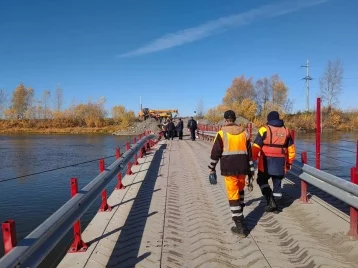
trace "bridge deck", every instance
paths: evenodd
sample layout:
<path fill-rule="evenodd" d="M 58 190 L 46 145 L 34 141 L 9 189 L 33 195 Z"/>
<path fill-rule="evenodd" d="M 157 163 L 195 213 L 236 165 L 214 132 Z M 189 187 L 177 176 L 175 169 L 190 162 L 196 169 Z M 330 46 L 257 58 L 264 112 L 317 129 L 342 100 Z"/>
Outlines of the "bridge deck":
<path fill-rule="evenodd" d="M 246 225 L 250 233 L 247 238 L 241 239 L 231 234 L 230 228 L 233 224 L 225 192 L 225 186 L 219 175 L 219 185 L 211 186 L 207 179 L 207 167 L 211 145 L 205 141 L 176 140 L 161 142 L 154 147 L 153 152 L 141 161 L 141 165 L 133 167 L 134 175 L 125 176 L 124 182 L 127 186 L 125 190 L 114 191 L 107 202 L 114 206 L 112 212 L 98 213 L 83 233 L 83 239 L 91 243 L 86 253 L 67 254 L 58 267 L 217 267 L 358 267 L 358 242 L 350 240 L 346 235 L 349 226 L 347 216 L 318 198 L 312 198 L 309 205 L 300 204 L 297 200 L 298 189 L 291 180 L 285 179 L 283 188 L 284 194 L 282 202 L 283 212 L 277 215 L 264 213 L 265 203 L 256 184 L 252 193 L 246 191 L 245 200 L 247 205 L 244 211 Z"/>

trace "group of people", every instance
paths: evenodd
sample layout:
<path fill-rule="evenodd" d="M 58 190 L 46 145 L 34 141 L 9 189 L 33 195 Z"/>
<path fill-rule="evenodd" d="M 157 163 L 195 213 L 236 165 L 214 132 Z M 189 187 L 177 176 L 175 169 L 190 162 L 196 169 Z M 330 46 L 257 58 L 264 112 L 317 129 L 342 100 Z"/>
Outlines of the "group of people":
<path fill-rule="evenodd" d="M 167 121 L 162 124 L 162 129 L 164 138 L 167 139 L 171 139 L 173 140 L 177 133 L 180 140 L 183 138 L 183 134 L 184 124 L 181 118 L 180 117 L 176 126 L 175 123 L 173 119 L 169 118 Z"/>
<path fill-rule="evenodd" d="M 173 119 L 169 118 L 163 123 L 162 124 L 162 129 L 164 138 L 173 140 L 177 133 L 179 140 L 183 140 L 183 135 L 184 125 L 183 121 L 180 117 L 178 122 L 175 126 L 175 123 Z M 196 137 L 195 132 L 197 129 L 197 124 L 196 120 L 192 117 L 191 118 L 188 122 L 187 127 L 190 131 L 191 135 L 191 140 L 195 140 Z"/>
<path fill-rule="evenodd" d="M 270 112 L 267 117 L 267 123 L 259 129 L 257 136 L 252 145 L 248 133 L 244 127 L 235 124 L 236 116 L 234 111 L 229 110 L 224 113 L 225 125 L 216 135 L 211 152 L 211 160 L 208 168 L 210 169 L 209 182 L 217 185 L 216 166 L 220 159 L 220 166 L 221 174 L 224 178 L 230 207 L 235 226 L 231 228 L 232 232 L 242 237 L 247 236 L 244 224 L 243 210 L 245 206 L 244 199 L 244 188 L 253 177 L 254 175 L 256 161 L 258 160 L 258 167 L 257 182 L 266 201 L 265 212 L 279 213 L 277 199 L 282 198 L 281 182 L 287 170 L 289 170 L 296 156 L 294 142 L 289 131 L 285 126 L 283 121 L 279 117 L 279 113 L 275 111 Z M 272 178 L 273 184 L 273 191 L 268 183 L 269 178 Z"/>

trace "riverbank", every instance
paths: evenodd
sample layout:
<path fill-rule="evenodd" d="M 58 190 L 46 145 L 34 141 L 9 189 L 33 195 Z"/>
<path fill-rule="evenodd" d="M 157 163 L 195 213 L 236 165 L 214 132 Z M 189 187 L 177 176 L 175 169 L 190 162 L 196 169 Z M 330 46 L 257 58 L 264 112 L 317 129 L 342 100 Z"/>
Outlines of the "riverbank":
<path fill-rule="evenodd" d="M 94 127 L 82 126 L 66 126 L 56 127 L 53 121 L 49 120 L 45 121 L 15 120 L 11 122 L 7 121 L 0 121 L 0 134 L 106 134 L 123 136 L 130 135 L 137 135 L 142 133 L 147 130 L 151 131 L 156 132 L 160 129 L 156 120 L 152 119 L 149 119 L 143 122 L 131 122 L 129 126 L 124 127 L 119 124 L 114 124 L 114 123 L 107 125 Z"/>

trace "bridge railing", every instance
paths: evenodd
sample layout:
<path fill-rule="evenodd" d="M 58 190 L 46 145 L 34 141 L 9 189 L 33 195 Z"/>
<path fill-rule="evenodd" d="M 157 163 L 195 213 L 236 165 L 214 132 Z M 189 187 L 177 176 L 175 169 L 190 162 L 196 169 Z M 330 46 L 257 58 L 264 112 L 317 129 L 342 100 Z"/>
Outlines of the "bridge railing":
<path fill-rule="evenodd" d="M 102 196 L 102 203 L 99 211 L 110 211 L 111 207 L 107 203 L 106 187 L 117 175 L 118 181 L 115 189 L 124 189 L 122 182 L 121 173 L 127 166 L 127 174 L 131 174 L 132 163 L 130 162 L 134 157 L 134 165 L 138 164 L 138 151 L 141 158 L 155 143 L 156 135 L 147 132 L 134 139 L 133 145 L 127 144 L 127 150 L 121 155 L 119 149 L 116 150 L 116 161 L 105 169 L 104 159 L 101 159 L 99 164 L 100 174 L 96 177 L 82 189 L 78 191 L 77 181 L 76 177 L 71 179 L 71 194 L 72 198 L 68 201 L 40 225 L 33 231 L 17 244 L 16 239 L 15 222 L 12 220 L 7 221 L 2 224 L 2 228 L 4 237 L 5 255 L 0 260 L 0 268 L 27 267 L 37 267 L 73 226 L 74 228 L 74 241 L 68 252 L 75 252 L 86 251 L 87 245 L 81 238 L 80 217 L 87 211 L 100 195 Z"/>
<path fill-rule="evenodd" d="M 358 238 L 358 167 L 351 167 L 351 181 L 348 181 L 313 167 L 307 164 L 307 152 L 301 152 L 301 161 L 295 160 L 291 168 L 288 172 L 301 180 L 301 195 L 300 199 L 301 203 L 306 204 L 308 203 L 308 192 L 307 194 L 308 183 L 344 202 L 350 206 L 350 228 L 348 235 Z M 199 130 L 198 132 L 199 138 L 209 141 L 213 141 L 217 132 Z"/>

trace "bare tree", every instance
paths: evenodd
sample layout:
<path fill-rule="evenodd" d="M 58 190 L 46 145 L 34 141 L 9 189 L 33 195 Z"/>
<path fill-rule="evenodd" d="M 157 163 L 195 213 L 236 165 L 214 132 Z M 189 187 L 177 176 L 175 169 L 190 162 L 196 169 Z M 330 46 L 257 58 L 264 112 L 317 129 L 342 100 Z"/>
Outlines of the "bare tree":
<path fill-rule="evenodd" d="M 43 110 L 44 112 L 44 118 L 47 119 L 48 102 L 51 94 L 49 90 L 45 90 L 43 93 L 43 100 L 42 102 L 44 106 Z"/>
<path fill-rule="evenodd" d="M 329 111 L 333 106 L 338 104 L 339 100 L 339 97 L 342 92 L 342 88 L 343 80 L 344 69 L 342 63 L 339 58 L 334 61 L 328 61 L 325 71 L 323 75 L 319 80 L 320 86 L 320 91 L 322 96 L 322 100 L 326 102 Z"/>
<path fill-rule="evenodd" d="M 1 118 L 4 109 L 5 109 L 7 101 L 7 96 L 6 92 L 4 92 L 1 88 L 0 90 L 0 116 Z"/>
<path fill-rule="evenodd" d="M 197 116 L 199 119 L 204 117 L 204 111 L 203 98 L 201 97 L 198 103 L 196 111 Z"/>
<path fill-rule="evenodd" d="M 57 87 L 55 91 L 54 101 L 54 105 L 57 112 L 61 111 L 63 103 L 63 89 L 59 87 Z"/>

